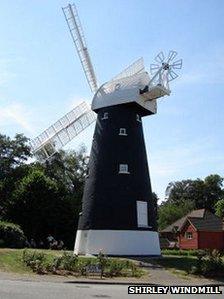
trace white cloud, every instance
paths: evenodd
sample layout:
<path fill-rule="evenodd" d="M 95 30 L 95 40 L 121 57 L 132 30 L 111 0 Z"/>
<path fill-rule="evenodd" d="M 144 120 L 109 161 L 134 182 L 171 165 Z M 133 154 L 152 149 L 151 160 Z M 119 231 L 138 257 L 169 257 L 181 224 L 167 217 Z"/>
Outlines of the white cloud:
<path fill-rule="evenodd" d="M 24 129 L 29 132 L 33 132 L 33 130 L 28 120 L 30 116 L 30 114 L 21 103 L 19 103 L 14 102 L 0 108 L 0 125 L 3 126 L 15 125 L 15 124 L 20 126 Z"/>

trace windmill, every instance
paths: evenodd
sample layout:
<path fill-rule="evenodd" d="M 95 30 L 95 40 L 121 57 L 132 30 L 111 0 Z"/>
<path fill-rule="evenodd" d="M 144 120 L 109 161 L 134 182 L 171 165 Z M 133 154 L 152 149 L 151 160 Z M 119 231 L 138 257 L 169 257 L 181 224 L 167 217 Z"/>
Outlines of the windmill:
<path fill-rule="evenodd" d="M 175 71 L 182 67 L 182 59 L 176 60 L 177 52 L 171 50 L 166 58 L 162 51 L 155 58 L 155 63 L 150 66 L 151 76 L 145 71 L 143 59 L 139 59 L 109 81 L 98 87 L 97 81 L 91 61 L 81 25 L 75 5 L 69 3 L 67 7 L 62 8 L 70 33 L 82 65 L 86 78 L 91 90 L 94 94 L 91 108 L 84 102 L 79 105 L 34 139 L 31 143 L 32 149 L 37 158 L 43 161 L 50 158 L 61 148 L 96 120 L 95 128 L 89 162 L 88 173 L 86 178 L 75 244 L 74 253 L 86 255 L 91 254 L 95 255 L 102 251 L 109 255 L 123 256 L 148 255 L 160 255 L 160 250 L 158 234 L 156 230 L 155 208 L 153 201 L 141 118 L 157 113 L 157 99 L 170 94 L 169 82 L 176 79 L 178 75 Z"/>

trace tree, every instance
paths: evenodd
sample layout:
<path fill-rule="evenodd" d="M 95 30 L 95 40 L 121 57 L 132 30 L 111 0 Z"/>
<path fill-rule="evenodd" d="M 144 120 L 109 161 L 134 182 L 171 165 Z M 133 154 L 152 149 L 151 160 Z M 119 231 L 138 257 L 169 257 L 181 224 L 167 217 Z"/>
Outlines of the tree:
<path fill-rule="evenodd" d="M 83 186 L 87 172 L 88 161 L 88 157 L 86 155 L 86 147 L 82 146 L 78 151 L 68 151 L 66 152 L 62 150 L 55 154 L 50 161 L 46 161 L 45 166 L 45 173 L 50 177 L 55 180 L 59 183 L 65 186 L 65 188 L 71 192 L 76 193 L 83 189 Z"/>
<path fill-rule="evenodd" d="M 158 223 L 160 231 L 162 229 L 163 229 L 177 220 L 181 218 L 194 209 L 194 207 L 192 201 L 189 201 L 183 202 L 178 205 L 174 203 L 171 203 L 167 201 L 168 202 L 164 202 L 159 206 L 158 211 Z"/>
<path fill-rule="evenodd" d="M 78 151 L 72 151 L 64 152 L 66 151 L 61 151 L 54 156 L 52 160 L 46 162 L 45 167 L 45 174 L 55 181 L 60 188 L 64 190 L 64 194 L 71 203 L 74 215 L 73 215 L 75 231 L 78 224 L 79 214 L 81 210 L 82 198 L 85 180 L 88 170 L 88 158 L 86 154 L 86 147 L 82 146 Z"/>
<path fill-rule="evenodd" d="M 63 239 L 66 245 L 70 247 L 71 235 L 72 233 L 72 242 L 74 238 L 74 217 L 71 202 L 63 194 L 63 190 L 60 189 L 55 181 L 45 175 L 43 171 L 38 170 L 34 170 L 22 179 L 18 186 L 17 190 L 14 191 L 13 196 L 13 201 L 11 202 L 11 206 L 8 211 L 8 215 L 13 222 L 19 224 L 29 239 L 33 238 L 36 240 L 45 240 L 49 233 L 53 234 L 56 239 Z"/>
<path fill-rule="evenodd" d="M 217 216 L 223 219 L 224 219 L 224 199 L 222 199 L 218 201 L 215 206 L 216 214 Z"/>
<path fill-rule="evenodd" d="M 223 178 L 216 174 L 207 176 L 204 180 L 199 179 L 193 180 L 186 180 L 175 182 L 170 182 L 166 190 L 167 200 L 169 202 L 177 205 L 181 204 L 185 202 L 192 202 L 192 205 L 197 209 L 204 208 L 208 209 L 212 212 L 216 212 L 215 211 L 214 207 L 217 201 L 221 199 L 224 193 L 223 187 L 222 182 L 223 184 Z"/>
<path fill-rule="evenodd" d="M 17 223 L 21 225 L 28 238 L 44 238 L 47 233 L 51 232 L 55 237 L 63 240 L 69 249 L 74 245 L 75 232 L 77 227 L 85 178 L 87 171 L 88 160 L 85 147 L 81 147 L 80 151 L 71 151 L 69 152 L 61 151 L 52 157 L 52 159 L 42 164 L 38 162 L 26 163 L 31 155 L 28 140 L 25 136 L 17 134 L 13 140 L 1 134 L 0 137 L 0 219 Z"/>
<path fill-rule="evenodd" d="M 28 144 L 28 138 L 21 134 L 16 134 L 14 139 L 0 134 L 0 219 L 6 217 L 7 211 L 7 206 L 11 199 L 12 192 L 16 187 L 17 182 L 29 171 L 30 165 L 24 164 L 28 159 L 31 155 L 30 148 Z"/>
<path fill-rule="evenodd" d="M 18 166 L 22 165 L 31 155 L 30 148 L 28 145 L 28 140 L 30 139 L 26 138 L 23 134 L 16 134 L 14 139 L 9 139 L 11 138 L 1 134 L 0 135 L 0 180 L 4 179 L 6 176 L 10 175 L 13 170 Z"/>

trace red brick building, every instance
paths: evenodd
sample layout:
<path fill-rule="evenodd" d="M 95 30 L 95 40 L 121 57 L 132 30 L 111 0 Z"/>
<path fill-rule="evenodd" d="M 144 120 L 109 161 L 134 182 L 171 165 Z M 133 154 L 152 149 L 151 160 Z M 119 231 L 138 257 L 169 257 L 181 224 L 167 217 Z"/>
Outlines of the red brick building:
<path fill-rule="evenodd" d="M 210 212 L 204 209 L 199 210 L 195 210 L 188 214 L 184 217 L 175 222 L 160 232 L 161 239 L 164 241 L 160 243 L 165 244 L 164 239 L 168 240 L 170 244 L 174 244 L 181 249 L 207 249 L 205 248 L 223 250 L 224 248 L 224 232 L 222 219 L 218 217 Z M 174 247 L 169 245 L 163 247 Z"/>

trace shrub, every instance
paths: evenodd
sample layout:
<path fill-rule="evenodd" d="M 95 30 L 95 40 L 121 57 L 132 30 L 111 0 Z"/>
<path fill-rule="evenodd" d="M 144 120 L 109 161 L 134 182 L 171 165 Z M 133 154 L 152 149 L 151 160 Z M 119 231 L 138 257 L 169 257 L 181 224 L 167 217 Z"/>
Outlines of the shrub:
<path fill-rule="evenodd" d="M 0 239 L 0 248 L 2 248 L 7 247 L 5 245 L 5 241 L 2 239 Z"/>
<path fill-rule="evenodd" d="M 124 263 L 120 262 L 122 261 L 115 260 L 111 260 L 108 265 L 107 274 L 108 275 L 111 277 L 116 276 L 120 276 L 122 275 L 122 271 L 124 268 Z"/>
<path fill-rule="evenodd" d="M 66 275 L 64 274 L 79 275 L 86 276 L 87 274 L 94 275 L 106 276 L 114 277 L 115 276 L 127 276 L 140 277 L 144 272 L 137 267 L 132 261 L 108 258 L 104 254 L 100 253 L 97 258 L 85 258 L 79 257 L 70 252 L 64 252 L 63 255 L 53 258 L 48 254 L 43 253 L 39 251 L 24 249 L 22 257 L 23 262 L 35 272 L 39 274 L 45 274 L 49 273 Z"/>
<path fill-rule="evenodd" d="M 1 242 L 0 243 L 0 247 L 18 248 L 20 248 L 24 247 L 26 240 L 24 233 L 20 227 L 20 226 L 17 225 L 12 223 L 0 221 L 0 238 Z"/>
<path fill-rule="evenodd" d="M 24 263 L 28 266 L 35 272 L 39 274 L 43 274 L 47 272 L 46 267 L 47 269 L 47 259 L 46 254 L 40 252 L 34 251 L 29 251 L 25 249 L 23 252 L 22 259 Z"/>
<path fill-rule="evenodd" d="M 107 266 L 108 260 L 107 256 L 100 251 L 97 257 L 97 261 L 98 260 L 101 271 L 101 278 L 103 277 L 106 266 Z"/>
<path fill-rule="evenodd" d="M 58 270 L 62 269 L 68 271 L 76 272 L 78 268 L 78 257 L 69 252 L 64 251 L 62 256 L 56 257 L 54 259 L 53 258 L 52 267 L 56 269 L 54 270 Z"/>
<path fill-rule="evenodd" d="M 205 251 L 199 251 L 197 258 L 197 262 L 195 266 L 191 268 L 191 273 L 196 274 L 200 274 L 207 277 L 224 276 L 224 262 L 223 262 L 221 253 L 217 250 L 207 250 Z"/>

